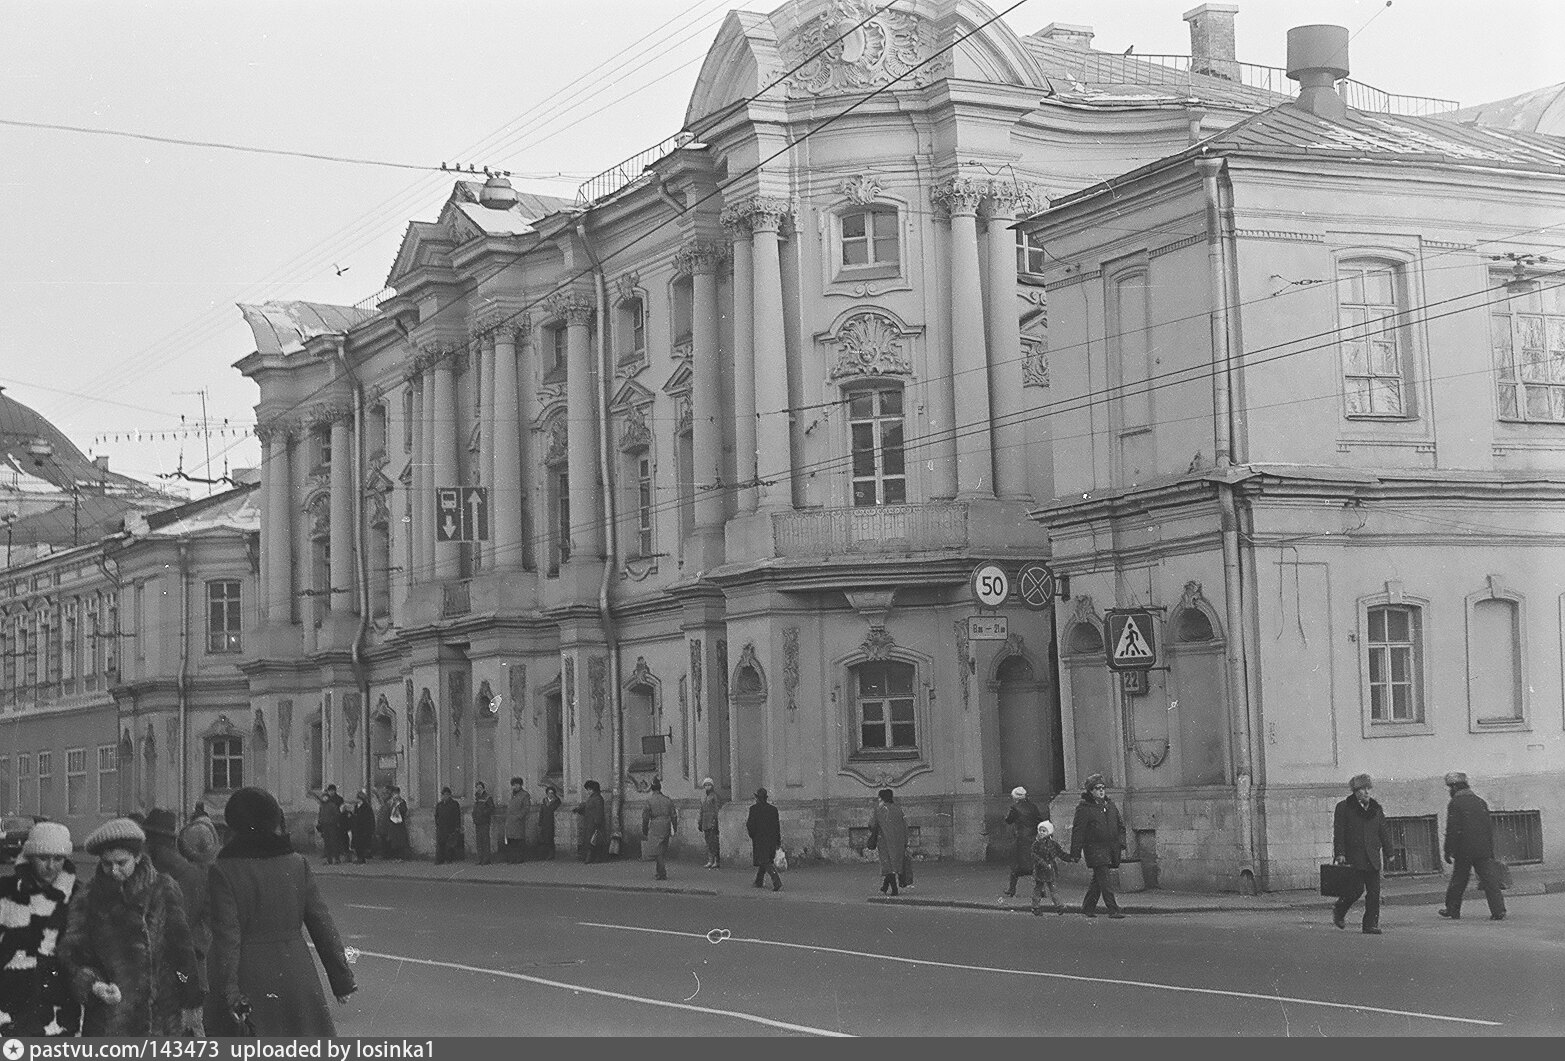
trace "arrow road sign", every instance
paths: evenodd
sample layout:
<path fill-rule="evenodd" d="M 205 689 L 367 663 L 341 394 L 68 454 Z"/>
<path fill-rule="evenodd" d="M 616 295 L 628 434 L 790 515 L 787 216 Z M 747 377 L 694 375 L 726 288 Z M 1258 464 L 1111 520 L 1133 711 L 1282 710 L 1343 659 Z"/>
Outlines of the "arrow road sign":
<path fill-rule="evenodd" d="M 1150 611 L 1143 609 L 1128 609 L 1108 611 L 1105 621 L 1107 664 L 1111 669 L 1120 670 L 1146 669 L 1156 665 L 1158 658 L 1154 621 Z"/>
<path fill-rule="evenodd" d="M 1030 562 L 1023 565 L 1018 574 L 1018 594 L 1023 604 L 1029 609 L 1040 610 L 1048 607 L 1055 596 L 1055 578 L 1053 572 L 1046 564 L 1039 562 Z"/>
<path fill-rule="evenodd" d="M 460 541 L 485 541 L 489 539 L 489 525 L 487 487 L 437 487 L 437 541 L 445 542 Z"/>
<path fill-rule="evenodd" d="M 436 519 L 437 541 L 446 542 L 463 540 L 462 529 L 461 488 L 438 488 Z"/>
<path fill-rule="evenodd" d="M 489 537 L 489 527 L 487 487 L 470 487 L 462 487 L 463 531 L 463 539 L 469 541 L 487 541 Z"/>

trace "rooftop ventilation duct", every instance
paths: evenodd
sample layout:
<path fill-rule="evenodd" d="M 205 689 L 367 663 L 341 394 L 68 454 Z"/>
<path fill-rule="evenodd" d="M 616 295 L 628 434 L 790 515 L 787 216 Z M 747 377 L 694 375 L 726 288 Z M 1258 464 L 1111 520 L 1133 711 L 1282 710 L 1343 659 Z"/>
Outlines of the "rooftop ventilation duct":
<path fill-rule="evenodd" d="M 1330 25 L 1307 25 L 1289 29 L 1287 35 L 1287 77 L 1299 81 L 1300 89 L 1294 105 L 1326 120 L 1346 117 L 1347 107 L 1335 89 L 1335 82 L 1349 75 L 1348 50 L 1350 35 L 1345 27 Z"/>

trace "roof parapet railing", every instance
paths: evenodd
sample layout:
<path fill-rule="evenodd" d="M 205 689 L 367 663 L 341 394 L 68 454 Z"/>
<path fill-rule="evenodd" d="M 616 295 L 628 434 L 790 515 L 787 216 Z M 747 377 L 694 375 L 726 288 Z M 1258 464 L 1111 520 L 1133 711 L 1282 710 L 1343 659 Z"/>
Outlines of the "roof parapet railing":
<path fill-rule="evenodd" d="M 352 308 L 362 311 L 367 315 L 372 315 L 377 312 L 380 305 L 396 295 L 396 290 L 391 287 L 385 287 L 378 292 L 354 304 Z"/>
<path fill-rule="evenodd" d="M 693 140 L 693 134 L 683 130 L 632 156 L 591 178 L 579 186 L 576 197 L 576 206 L 585 206 L 613 194 L 640 179 L 648 166 Z"/>

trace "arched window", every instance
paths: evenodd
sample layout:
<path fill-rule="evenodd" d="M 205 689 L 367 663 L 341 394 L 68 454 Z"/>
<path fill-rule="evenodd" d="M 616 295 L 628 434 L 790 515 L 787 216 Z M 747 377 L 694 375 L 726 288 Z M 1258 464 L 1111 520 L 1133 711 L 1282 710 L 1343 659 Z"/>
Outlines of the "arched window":
<path fill-rule="evenodd" d="M 1174 626 L 1175 641 L 1181 643 L 1194 643 L 1214 641 L 1214 632 L 1210 620 L 1199 608 L 1183 608 L 1176 616 Z"/>
<path fill-rule="evenodd" d="M 1066 640 L 1067 650 L 1072 654 L 1101 653 L 1105 649 L 1101 632 L 1095 624 L 1083 621 L 1075 623 L 1070 629 Z"/>

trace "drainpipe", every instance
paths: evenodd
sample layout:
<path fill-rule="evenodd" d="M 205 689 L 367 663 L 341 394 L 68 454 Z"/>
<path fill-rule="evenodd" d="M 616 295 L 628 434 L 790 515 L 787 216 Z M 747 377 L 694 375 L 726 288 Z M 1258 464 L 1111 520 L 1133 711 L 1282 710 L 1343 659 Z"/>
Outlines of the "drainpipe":
<path fill-rule="evenodd" d="M 180 790 L 178 807 L 182 810 L 190 805 L 188 780 L 189 764 L 188 729 L 188 700 L 190 645 L 190 596 L 189 537 L 182 537 L 178 543 L 180 583 L 181 616 L 180 665 L 177 687 L 178 719 L 180 746 Z"/>
<path fill-rule="evenodd" d="M 1246 621 L 1242 578 L 1238 507 L 1234 483 L 1221 478 L 1215 483 L 1219 500 L 1226 632 L 1225 672 L 1239 840 L 1242 846 L 1240 872 L 1253 886 L 1257 879 L 1254 794 L 1251 750 L 1250 687 L 1246 671 L 1245 642 Z M 1225 164 L 1222 158 L 1201 157 L 1195 163 L 1203 182 L 1211 303 L 1211 340 L 1213 352 L 1214 456 L 1219 474 L 1233 470 L 1233 415 L 1231 327 L 1227 278 L 1224 262 L 1219 178 Z"/>
<path fill-rule="evenodd" d="M 338 339 L 336 353 L 344 374 L 349 380 L 353 395 L 354 441 L 352 467 L 353 520 L 355 531 L 360 616 L 351 652 L 352 665 L 361 697 L 361 729 L 363 753 L 363 790 L 371 789 L 373 776 L 373 757 L 371 735 L 371 712 L 368 665 L 365 651 L 371 616 L 371 607 L 363 493 L 363 471 L 365 464 L 365 443 L 363 425 L 364 393 L 362 383 L 353 371 L 346 352 L 346 337 Z"/>
<path fill-rule="evenodd" d="M 604 635 L 609 667 L 609 692 L 612 702 L 611 720 L 614 781 L 614 814 L 613 833 L 623 838 L 625 796 L 624 787 L 623 705 L 620 686 L 620 647 L 615 628 L 609 596 L 610 575 L 618 553 L 616 500 L 610 455 L 607 382 L 610 377 L 607 343 L 607 302 L 606 281 L 601 262 L 593 250 L 588 237 L 585 215 L 578 215 L 575 226 L 585 252 L 592 264 L 595 287 L 597 320 L 597 401 L 599 474 L 603 485 L 604 527 L 607 556 L 603 565 L 598 597 L 600 625 Z"/>

